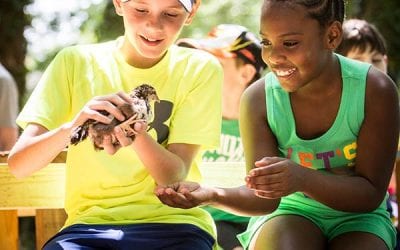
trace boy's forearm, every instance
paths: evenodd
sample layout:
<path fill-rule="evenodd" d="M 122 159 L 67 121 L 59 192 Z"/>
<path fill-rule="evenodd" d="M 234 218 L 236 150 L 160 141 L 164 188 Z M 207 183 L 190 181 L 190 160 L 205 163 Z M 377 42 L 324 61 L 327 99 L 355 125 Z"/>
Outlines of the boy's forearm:
<path fill-rule="evenodd" d="M 69 123 L 67 123 L 58 128 L 50 131 L 45 131 L 40 134 L 34 135 L 35 131 L 41 129 L 32 127 L 28 128 L 29 131 L 24 131 L 19 140 L 11 151 L 8 160 L 8 164 L 12 173 L 18 177 L 25 177 L 46 166 L 64 149 L 65 149 L 69 142 L 69 136 L 71 132 L 71 127 Z"/>
<path fill-rule="evenodd" d="M 144 134 L 137 135 L 132 145 L 133 148 L 136 152 L 143 164 L 148 170 L 152 176 L 155 180 L 157 184 L 162 185 L 166 185 L 184 180 L 186 177 L 190 166 L 186 166 L 183 160 L 177 155 L 172 153 L 165 148 L 159 144 L 147 133 L 142 133 Z"/>

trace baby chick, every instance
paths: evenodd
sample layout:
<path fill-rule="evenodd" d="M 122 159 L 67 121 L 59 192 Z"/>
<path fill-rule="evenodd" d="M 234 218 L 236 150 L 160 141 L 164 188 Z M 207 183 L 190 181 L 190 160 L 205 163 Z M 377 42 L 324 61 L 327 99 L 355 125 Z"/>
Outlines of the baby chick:
<path fill-rule="evenodd" d="M 125 133 L 125 135 L 134 139 L 136 133 L 133 127 L 136 122 L 141 121 L 148 122 L 152 117 L 150 102 L 153 101 L 159 101 L 156 91 L 151 85 L 143 84 L 133 89 L 129 96 L 134 100 L 128 104 L 128 103 L 118 106 L 119 110 L 123 113 L 126 118 L 125 120 L 121 122 L 105 111 L 99 111 L 104 115 L 108 115 L 112 120 L 110 124 L 106 124 L 90 119 L 74 130 L 71 135 L 70 142 L 72 145 L 76 145 L 87 138 L 89 135 L 96 151 L 104 149 L 101 145 L 105 135 L 111 135 L 113 145 L 118 145 L 118 142 L 113 134 L 113 130 L 115 126 L 119 126 Z"/>

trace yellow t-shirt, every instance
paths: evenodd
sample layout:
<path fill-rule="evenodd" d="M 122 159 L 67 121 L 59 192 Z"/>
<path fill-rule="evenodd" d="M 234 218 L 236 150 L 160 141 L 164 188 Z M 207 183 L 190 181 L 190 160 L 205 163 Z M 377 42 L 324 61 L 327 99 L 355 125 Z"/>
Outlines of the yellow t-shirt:
<path fill-rule="evenodd" d="M 170 48 L 162 60 L 150 69 L 140 69 L 130 66 L 116 51 L 116 41 L 98 44 L 73 46 L 62 50 L 48 67 L 16 121 L 23 128 L 29 123 L 38 123 L 51 130 L 71 120 L 92 97 L 121 91 L 130 92 L 133 88 L 143 83 L 147 83 L 155 87 L 161 102 L 154 105 L 153 113 L 154 119 L 149 124 L 149 134 L 163 146 L 173 143 L 184 143 L 201 145 L 203 148 L 218 147 L 221 122 L 221 95 L 222 69 L 217 60 L 206 52 L 174 46 Z M 178 209 L 163 205 L 153 193 L 155 186 L 154 180 L 131 147 L 122 148 L 113 156 L 102 151 L 96 152 L 90 140 L 86 140 L 76 146 L 69 146 L 67 158 L 65 207 L 68 217 L 65 226 L 78 223 L 93 224 L 179 223 L 188 223 L 198 226 L 215 237 L 215 227 L 208 213 L 199 208 L 187 209 Z M 188 179 L 199 182 L 201 177 L 198 168 L 200 155 L 191 168 Z"/>

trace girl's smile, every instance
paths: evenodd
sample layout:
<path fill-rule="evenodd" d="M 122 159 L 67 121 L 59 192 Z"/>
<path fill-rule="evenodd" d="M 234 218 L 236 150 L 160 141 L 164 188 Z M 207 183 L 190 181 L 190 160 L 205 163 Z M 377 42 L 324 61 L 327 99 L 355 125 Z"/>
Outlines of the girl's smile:
<path fill-rule="evenodd" d="M 311 86 L 316 79 L 321 77 L 326 61 L 326 56 L 329 52 L 321 41 L 325 31 L 321 28 L 319 23 L 307 15 L 307 9 L 298 5 L 289 5 L 279 2 L 266 3 L 267 7 L 261 17 L 261 28 L 260 33 L 262 40 L 262 55 L 264 60 L 268 65 L 271 71 L 275 74 L 283 88 L 289 92 L 295 92 L 307 85 Z"/>

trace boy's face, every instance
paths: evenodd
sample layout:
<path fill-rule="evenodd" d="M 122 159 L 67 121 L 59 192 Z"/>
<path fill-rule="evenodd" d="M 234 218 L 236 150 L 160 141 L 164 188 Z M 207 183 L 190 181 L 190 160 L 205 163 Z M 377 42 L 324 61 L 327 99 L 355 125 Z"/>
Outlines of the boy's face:
<path fill-rule="evenodd" d="M 250 64 L 246 64 L 240 61 L 238 62 L 236 57 L 221 57 L 217 56 L 217 57 L 223 68 L 224 76 L 224 87 L 228 87 L 228 92 L 231 87 L 242 86 L 244 90 L 251 82 L 257 70 Z M 251 70 L 248 70 L 250 66 Z"/>
<path fill-rule="evenodd" d="M 380 53 L 380 52 L 376 51 L 372 51 L 369 46 L 364 50 L 366 51 L 361 51 L 359 48 L 355 47 L 350 50 L 347 54 L 346 57 L 364 62 L 370 63 L 371 64 L 382 71 L 382 72 L 387 73 L 387 56 Z"/>
<path fill-rule="evenodd" d="M 131 0 L 124 2 L 120 0 L 114 0 L 114 4 L 116 8 L 116 12 L 123 17 L 125 29 L 125 34 L 126 40 L 121 51 L 137 66 L 149 66 L 153 65 L 159 61 L 165 53 L 168 48 L 174 43 L 185 24 L 189 24 L 196 10 L 196 6 L 191 13 L 187 12 L 179 1 L 175 0 Z"/>
<path fill-rule="evenodd" d="M 236 60 L 235 58 L 231 58 L 217 57 L 221 64 L 223 68 L 224 76 L 224 86 L 230 86 L 234 85 L 241 84 L 240 69 L 237 65 Z"/>

